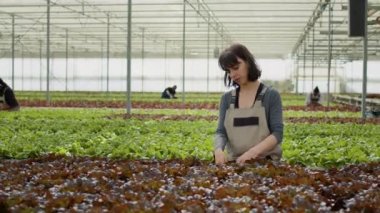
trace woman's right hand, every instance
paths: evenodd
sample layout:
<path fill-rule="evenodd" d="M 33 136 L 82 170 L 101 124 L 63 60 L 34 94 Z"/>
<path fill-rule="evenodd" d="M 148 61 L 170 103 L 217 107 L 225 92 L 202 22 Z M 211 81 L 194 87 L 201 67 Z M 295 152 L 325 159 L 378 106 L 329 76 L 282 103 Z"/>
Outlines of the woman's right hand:
<path fill-rule="evenodd" d="M 221 165 L 227 162 L 227 160 L 224 152 L 222 151 L 224 150 L 218 149 L 217 150 L 216 149 L 214 153 L 215 159 L 215 163 L 219 165 Z"/>

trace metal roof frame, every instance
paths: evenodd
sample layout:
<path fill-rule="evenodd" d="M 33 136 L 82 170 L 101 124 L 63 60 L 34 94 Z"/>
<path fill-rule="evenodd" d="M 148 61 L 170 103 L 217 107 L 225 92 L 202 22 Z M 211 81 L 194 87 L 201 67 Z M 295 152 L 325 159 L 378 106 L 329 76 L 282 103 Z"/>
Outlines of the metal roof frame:
<path fill-rule="evenodd" d="M 325 9 L 330 0 L 288 0 L 284 1 L 268 0 L 168 0 L 135 0 L 132 4 L 132 57 L 141 57 L 142 47 L 146 53 L 145 57 L 181 57 L 183 13 L 183 4 L 186 4 L 185 22 L 186 44 L 186 57 L 206 57 L 208 52 L 216 48 L 221 49 L 233 42 L 239 42 L 248 46 L 258 58 L 287 58 L 291 54 L 301 56 L 302 52 L 300 48 L 303 42 L 307 43 L 306 57 L 310 56 L 311 43 L 310 36 L 314 29 L 315 56 L 325 56 L 327 49 L 327 17 Z M 124 57 L 126 53 L 127 13 L 128 2 L 124 0 L 51 0 L 51 50 L 55 57 L 65 57 L 65 50 L 69 49 L 69 57 L 73 57 L 72 51 L 75 51 L 75 57 L 101 57 L 103 47 L 109 40 L 110 52 L 110 57 Z M 43 46 L 46 42 L 46 0 L 9 0 L 0 3 L 0 20 L 1 32 L 0 48 L 2 52 L 2 57 L 11 57 L 12 19 L 14 15 L 15 47 L 16 52 L 21 52 L 21 44 L 26 55 L 32 57 L 39 57 L 40 42 Z M 333 58 L 352 60 L 361 57 L 356 54 L 360 48 L 361 38 L 348 38 L 347 33 L 347 0 L 336 0 L 331 2 L 333 6 Z M 380 16 L 380 0 L 369 0 L 369 26 L 368 30 L 369 44 L 369 58 L 374 59 L 379 59 L 379 44 L 380 24 L 376 22 L 376 18 Z M 142 39 L 142 29 L 144 29 L 144 41 Z M 108 26 L 110 30 L 108 38 L 107 31 Z M 169 52 L 164 51 L 166 45 Z M 66 49 L 66 39 L 69 47 Z M 140 45 L 144 42 L 144 47 Z"/>

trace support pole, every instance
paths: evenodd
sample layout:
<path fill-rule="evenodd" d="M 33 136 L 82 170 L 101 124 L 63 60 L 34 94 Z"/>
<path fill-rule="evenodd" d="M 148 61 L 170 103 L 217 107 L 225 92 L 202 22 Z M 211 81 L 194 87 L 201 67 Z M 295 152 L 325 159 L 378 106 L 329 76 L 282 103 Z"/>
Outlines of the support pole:
<path fill-rule="evenodd" d="M 306 36 L 305 34 L 304 47 L 303 54 L 304 52 L 303 61 L 303 93 L 306 93 Z"/>
<path fill-rule="evenodd" d="M 143 94 L 144 90 L 144 38 L 145 28 L 142 28 L 142 44 L 141 59 L 141 91 Z"/>
<path fill-rule="evenodd" d="M 47 0 L 47 34 L 46 51 L 46 59 L 47 65 L 46 63 L 47 69 L 47 76 L 46 78 L 47 80 L 46 97 L 47 101 L 47 105 L 50 105 L 50 68 L 50 0 Z"/>
<path fill-rule="evenodd" d="M 65 54 L 66 62 L 65 60 L 66 64 L 66 68 L 65 79 L 65 90 L 67 93 L 68 89 L 68 29 L 64 30 L 66 31 L 66 56 Z"/>
<path fill-rule="evenodd" d="M 101 61 L 100 59 L 101 63 L 101 69 L 100 78 L 101 84 L 100 82 L 101 86 L 101 92 L 103 92 L 103 88 L 104 90 L 103 85 L 104 81 L 103 77 L 104 69 L 104 60 L 103 62 L 104 54 L 104 43 L 102 38 L 101 43 L 101 55 L 100 53 Z"/>
<path fill-rule="evenodd" d="M 362 95 L 361 108 L 362 118 L 365 119 L 366 117 L 366 105 L 367 85 L 367 71 L 368 43 L 368 32 L 367 21 L 368 23 L 367 17 L 368 5 L 368 1 L 366 0 L 364 0 L 365 7 L 364 11 L 365 11 L 364 25 L 364 29 L 363 48 L 363 72 L 362 91 Z"/>
<path fill-rule="evenodd" d="M 107 16 L 107 67 L 106 84 L 107 89 L 106 87 L 107 96 L 109 92 L 109 66 L 110 50 L 110 18 L 108 13 Z"/>
<path fill-rule="evenodd" d="M 164 55 L 165 61 L 164 70 L 165 68 L 164 73 L 164 88 L 166 87 L 167 83 L 167 44 L 168 40 L 165 40 L 165 45 L 164 52 L 165 50 Z"/>
<path fill-rule="evenodd" d="M 185 45 L 186 39 L 185 35 L 186 27 L 186 0 L 184 0 L 183 3 L 183 32 L 182 51 L 182 103 L 186 102 L 185 101 L 185 50 L 186 52 Z"/>
<path fill-rule="evenodd" d="M 298 96 L 299 92 L 299 55 L 297 52 L 296 59 L 296 93 Z"/>
<path fill-rule="evenodd" d="M 334 93 L 337 93 L 338 89 L 337 88 L 337 74 L 338 64 L 338 60 L 334 60 L 335 67 L 334 68 Z"/>
<path fill-rule="evenodd" d="M 39 66 L 40 70 L 40 91 L 42 91 L 42 40 L 39 41 L 40 47 L 40 68 Z"/>
<path fill-rule="evenodd" d="M 12 16 L 12 88 L 14 91 L 15 87 L 15 19 L 14 14 L 10 15 Z"/>
<path fill-rule="evenodd" d="M 209 76 L 210 60 L 210 12 L 208 15 L 208 23 L 207 40 L 207 98 L 209 95 Z"/>
<path fill-rule="evenodd" d="M 132 5 L 132 0 L 128 0 L 128 28 L 127 49 L 127 107 L 127 114 L 131 115 L 131 31 L 132 31 L 131 27 Z"/>
<path fill-rule="evenodd" d="M 332 9 L 331 2 L 329 2 L 328 5 L 329 10 L 328 17 L 328 72 L 327 89 L 327 107 L 331 106 L 330 105 L 330 83 L 331 67 L 332 49 L 332 25 Z"/>
<path fill-rule="evenodd" d="M 73 57 L 72 62 L 73 60 L 72 66 L 73 64 L 72 69 L 73 69 L 72 82 L 72 87 L 74 91 L 76 89 L 75 85 L 76 87 L 76 81 L 77 65 L 77 61 L 79 60 L 76 60 L 78 55 L 76 53 L 75 48 L 73 48 L 72 51 L 72 59 Z"/>
<path fill-rule="evenodd" d="M 24 91 L 24 46 L 22 43 L 21 48 L 21 90 Z"/>
<path fill-rule="evenodd" d="M 313 26 L 312 37 L 312 77 L 311 75 L 312 79 L 312 90 L 314 87 L 314 64 L 315 58 L 314 60 L 315 41 L 315 26 Z"/>

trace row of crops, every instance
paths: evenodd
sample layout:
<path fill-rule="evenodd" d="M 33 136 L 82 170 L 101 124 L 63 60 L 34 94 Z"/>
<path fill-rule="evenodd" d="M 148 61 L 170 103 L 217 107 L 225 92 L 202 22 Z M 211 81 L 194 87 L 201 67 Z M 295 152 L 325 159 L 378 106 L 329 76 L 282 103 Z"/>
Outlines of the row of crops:
<path fill-rule="evenodd" d="M 153 158 L 160 159 L 183 158 L 194 157 L 206 160 L 212 160 L 213 138 L 216 126 L 216 120 L 217 110 L 178 110 L 144 109 L 134 110 L 132 113 L 166 115 L 155 119 L 133 117 L 127 118 L 121 117 L 125 110 L 119 109 L 94 109 L 28 108 L 16 113 L 4 113 L 0 122 L 2 129 L 0 133 L 0 155 L 4 158 L 24 158 L 35 157 L 50 153 L 84 156 L 97 156 L 117 158 L 149 159 Z M 308 112 L 300 111 L 285 111 L 285 128 L 283 146 L 285 160 L 291 163 L 299 163 L 310 166 L 326 167 L 343 165 L 349 163 L 367 162 L 380 160 L 380 147 L 379 143 L 380 133 L 376 124 L 330 123 L 318 123 L 310 124 L 286 122 L 288 117 L 300 117 L 307 116 Z M 359 113 L 351 112 L 312 112 L 313 116 L 320 117 L 337 117 L 348 116 L 357 117 Z M 165 116 L 174 118 L 162 120 Z M 196 115 L 198 119 L 189 119 Z"/>
<path fill-rule="evenodd" d="M 45 93 L 31 92 L 18 92 L 17 96 L 22 106 L 22 111 L 9 113 L 0 112 L 0 212 L 191 212 L 332 212 L 379 212 L 380 193 L 379 188 L 380 166 L 379 119 L 370 119 L 363 121 L 357 108 L 338 105 L 308 108 L 304 106 L 304 96 L 283 94 L 284 119 L 283 162 L 252 160 L 242 166 L 231 162 L 221 166 L 213 164 L 213 138 L 216 127 L 220 94 L 186 94 L 186 103 L 181 100 L 161 100 L 158 93 L 133 93 L 132 115 L 125 114 L 125 93 L 95 93 L 81 92 L 77 93 L 53 92 L 50 104 L 45 103 Z"/>
<path fill-rule="evenodd" d="M 49 95 L 52 101 L 88 101 L 105 102 L 120 101 L 125 102 L 127 98 L 125 92 L 112 92 L 108 93 L 104 92 L 50 92 Z M 203 93 L 185 93 L 185 101 L 189 103 L 219 103 L 221 94 L 219 93 L 211 93 L 207 94 Z M 168 100 L 161 99 L 161 93 L 148 92 L 140 93 L 136 92 L 132 94 L 132 101 L 136 102 L 167 102 Z M 18 91 L 17 96 L 18 100 L 27 101 L 46 100 L 46 93 L 37 91 Z M 283 94 L 282 97 L 284 106 L 304 105 L 305 101 L 305 97 L 301 95 L 287 94 Z M 177 93 L 178 99 L 173 99 L 169 101 L 171 102 L 179 103 L 182 102 L 182 93 Z"/>

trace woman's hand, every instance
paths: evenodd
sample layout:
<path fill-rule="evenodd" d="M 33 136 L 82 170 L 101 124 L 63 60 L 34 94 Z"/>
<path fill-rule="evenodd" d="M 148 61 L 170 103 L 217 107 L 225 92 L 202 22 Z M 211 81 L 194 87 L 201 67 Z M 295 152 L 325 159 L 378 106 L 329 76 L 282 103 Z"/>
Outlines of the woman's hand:
<path fill-rule="evenodd" d="M 242 154 L 238 159 L 237 157 L 236 163 L 240 164 L 244 164 L 247 160 L 260 158 L 265 156 L 265 153 L 267 153 L 274 148 L 277 144 L 277 140 L 275 136 L 274 135 L 270 135 L 257 145 L 253 147 L 246 152 Z"/>
<path fill-rule="evenodd" d="M 245 163 L 245 161 L 252 159 L 258 158 L 259 157 L 259 153 L 255 150 L 257 149 L 252 148 L 246 152 L 236 159 L 236 163 L 240 164 L 241 165 Z"/>
<path fill-rule="evenodd" d="M 225 154 L 221 149 L 217 149 L 217 151 L 216 149 L 214 153 L 215 159 L 215 163 L 219 165 L 221 165 L 227 162 L 227 160 Z"/>

